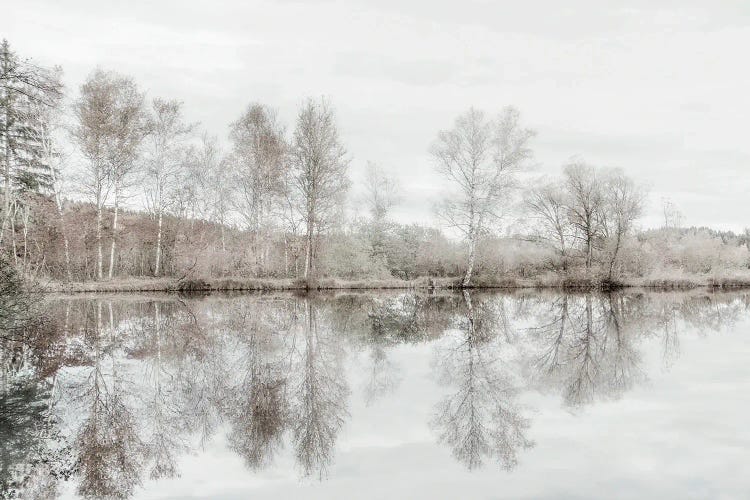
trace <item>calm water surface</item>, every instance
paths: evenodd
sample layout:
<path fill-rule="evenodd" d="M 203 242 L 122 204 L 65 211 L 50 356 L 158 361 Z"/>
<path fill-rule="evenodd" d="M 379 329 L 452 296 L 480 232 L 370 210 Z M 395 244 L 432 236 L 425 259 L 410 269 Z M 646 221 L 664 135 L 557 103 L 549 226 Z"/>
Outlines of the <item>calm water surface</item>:
<path fill-rule="evenodd" d="M 338 498 L 376 499 L 501 498 L 750 498 L 750 403 L 750 293 L 640 293 L 573 295 L 525 293 L 439 293 L 214 295 L 206 296 L 131 295 L 59 296 L 47 298 L 45 321 L 25 344 L 2 343 L 0 391 L 0 487 L 5 497 L 48 498 L 108 497 L 153 499 Z"/>

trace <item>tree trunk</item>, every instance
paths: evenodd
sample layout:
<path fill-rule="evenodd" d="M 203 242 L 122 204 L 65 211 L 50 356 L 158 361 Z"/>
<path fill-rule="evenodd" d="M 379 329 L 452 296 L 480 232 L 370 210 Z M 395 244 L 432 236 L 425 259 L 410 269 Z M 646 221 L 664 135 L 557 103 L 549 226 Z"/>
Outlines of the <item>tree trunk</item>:
<path fill-rule="evenodd" d="M 284 277 L 288 277 L 289 272 L 288 259 L 288 241 L 286 231 L 284 231 Z"/>
<path fill-rule="evenodd" d="M 9 132 L 8 127 L 9 120 L 7 108 L 6 107 L 5 120 L 5 128 L 3 131 L 2 138 L 4 143 L 3 148 L 4 153 L 3 157 L 4 163 L 4 206 L 2 226 L 0 228 L 0 244 L 2 244 L 3 239 L 10 217 L 11 183 L 10 160 L 10 141 L 8 137 Z"/>
<path fill-rule="evenodd" d="M 467 270 L 462 283 L 462 287 L 469 287 L 471 279 L 475 262 L 476 254 L 476 234 L 472 231 L 469 238 L 469 254 Z"/>
<path fill-rule="evenodd" d="M 162 230 L 163 218 L 161 209 L 159 209 L 158 218 L 158 227 L 157 238 L 156 253 L 155 264 L 154 277 L 158 276 L 160 271 L 161 257 L 161 252 Z"/>
<path fill-rule="evenodd" d="M 0 227 L 0 245 L 2 245 L 2 243 L 9 218 L 9 210 L 10 209 L 6 208 L 4 210 L 2 224 Z"/>
<path fill-rule="evenodd" d="M 97 197 L 96 233 L 97 255 L 97 280 L 103 280 L 103 262 L 102 239 L 102 207 L 101 196 L 100 193 Z"/>
<path fill-rule="evenodd" d="M 560 254 L 562 262 L 563 271 L 567 271 L 567 259 L 565 241 L 564 233 L 558 224 L 557 234 L 560 247 Z"/>
<path fill-rule="evenodd" d="M 10 225 L 11 235 L 12 249 L 14 258 L 14 262 L 17 268 L 18 264 L 18 255 L 16 243 L 16 233 L 15 222 L 17 209 L 17 205 L 14 201 L 13 206 L 13 212 L 10 219 Z"/>
<path fill-rule="evenodd" d="M 481 227 L 481 216 L 477 217 L 475 210 L 476 205 L 474 184 L 472 184 L 469 205 L 469 209 L 470 211 L 468 239 L 469 243 L 469 253 L 467 269 L 462 284 L 463 287 L 468 287 L 472 276 L 476 253 L 476 243 Z"/>
<path fill-rule="evenodd" d="M 112 232 L 112 239 L 110 253 L 110 258 L 108 275 L 109 279 L 112 279 L 114 275 L 115 255 L 116 244 L 118 224 L 119 204 L 119 185 L 115 186 L 114 212 Z"/>
<path fill-rule="evenodd" d="M 66 266 L 66 278 L 68 282 L 72 282 L 72 275 L 70 258 L 69 243 L 65 222 L 62 199 L 57 182 L 58 180 L 56 176 L 55 169 L 52 169 L 53 182 L 56 207 L 57 208 L 60 226 L 60 230 L 63 237 L 65 262 Z"/>
<path fill-rule="evenodd" d="M 306 249 L 305 258 L 304 275 L 305 281 L 309 278 L 313 264 L 312 260 L 313 258 L 313 250 L 312 248 L 314 227 L 310 217 L 308 217 L 306 240 Z"/>
<path fill-rule="evenodd" d="M 616 243 L 611 256 L 608 275 L 608 280 L 612 281 L 616 260 L 618 256 L 621 243 L 621 235 L 619 230 L 618 230 L 616 239 Z"/>
<path fill-rule="evenodd" d="M 263 271 L 266 276 L 268 275 L 269 250 L 269 246 L 270 245 L 266 244 L 264 252 L 263 263 L 264 261 L 264 267 Z"/>
<path fill-rule="evenodd" d="M 467 308 L 468 313 L 467 315 L 469 322 L 469 339 L 472 343 L 476 340 L 476 336 L 474 311 L 470 295 L 468 290 L 463 290 L 462 294 Z"/>
<path fill-rule="evenodd" d="M 27 273 L 28 244 L 28 230 L 29 212 L 29 208 L 28 204 L 24 203 L 22 215 L 23 221 L 23 243 L 24 247 L 23 254 L 22 266 L 24 277 Z"/>
<path fill-rule="evenodd" d="M 10 219 L 10 201 L 9 194 L 6 187 L 5 201 L 4 206 L 4 210 L 2 224 L 0 228 L 0 245 L 2 243 L 6 228 Z"/>

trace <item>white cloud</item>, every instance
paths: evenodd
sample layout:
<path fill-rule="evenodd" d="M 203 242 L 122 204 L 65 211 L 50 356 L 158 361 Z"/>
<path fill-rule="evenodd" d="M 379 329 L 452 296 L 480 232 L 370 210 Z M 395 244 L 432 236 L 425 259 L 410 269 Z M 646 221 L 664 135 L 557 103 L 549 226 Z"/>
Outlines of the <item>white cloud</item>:
<path fill-rule="evenodd" d="M 397 213 L 402 220 L 430 220 L 430 195 L 437 189 L 427 150 L 438 129 L 450 126 L 454 116 L 470 104 L 493 111 L 509 103 L 519 107 L 528 123 L 540 131 L 536 146 L 543 172 L 554 172 L 571 155 L 622 168 L 652 187 L 655 197 L 670 193 L 692 224 L 740 228 L 750 223 L 744 195 L 750 187 L 750 176 L 743 176 L 750 153 L 744 118 L 750 114 L 750 68 L 744 61 L 750 41 L 750 8 L 746 2 L 723 2 L 717 6 L 698 1 L 632 2 L 501 2 L 474 0 L 463 3 L 385 0 L 279 2 L 265 1 L 117 2 L 29 0 L 4 10 L 0 30 L 22 54 L 47 64 L 62 64 L 71 90 L 75 90 L 95 64 L 132 74 L 151 95 L 166 95 L 184 100 L 187 112 L 213 133 L 225 137 L 227 128 L 249 101 L 259 100 L 277 107 L 291 129 L 296 107 L 304 96 L 326 94 L 333 99 L 356 170 L 372 159 L 401 178 L 408 201 Z"/>

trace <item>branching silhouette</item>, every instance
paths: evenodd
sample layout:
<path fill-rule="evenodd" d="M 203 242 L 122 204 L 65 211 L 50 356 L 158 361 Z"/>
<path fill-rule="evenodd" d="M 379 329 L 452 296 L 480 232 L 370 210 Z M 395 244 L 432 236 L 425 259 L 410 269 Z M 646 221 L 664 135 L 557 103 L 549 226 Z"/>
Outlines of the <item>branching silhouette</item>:
<path fill-rule="evenodd" d="M 218 434 L 224 432 L 228 448 L 245 460 L 249 473 L 271 466 L 280 454 L 292 455 L 302 477 L 327 478 L 341 433 L 349 417 L 350 382 L 344 362 L 367 360 L 365 365 L 352 367 L 364 376 L 360 395 L 368 404 L 378 398 L 396 397 L 401 367 L 391 361 L 394 351 L 407 344 L 434 349 L 434 374 L 448 394 L 433 407 L 432 430 L 460 464 L 472 470 L 486 464 L 511 471 L 534 443 L 527 437 L 531 423 L 518 399 L 522 391 L 537 390 L 560 396 L 563 405 L 573 411 L 602 400 L 621 398 L 648 378 L 642 350 L 662 349 L 666 368 L 678 361 L 680 338 L 687 328 L 707 334 L 732 325 L 747 313 L 748 293 L 481 294 L 465 291 L 460 294 L 335 294 L 184 297 L 50 298 L 43 321 L 27 321 L 9 317 L 20 339 L 0 341 L 0 483 L 4 497 L 55 497 L 61 481 L 72 480 L 80 497 L 137 498 L 140 485 L 179 475 L 182 456 L 199 451 Z"/>
<path fill-rule="evenodd" d="M 497 354 L 497 341 L 501 334 L 497 327 L 507 325 L 502 314 L 505 310 L 496 308 L 485 300 L 475 306 L 468 291 L 464 291 L 465 315 L 458 320 L 461 336 L 452 347 L 442 354 L 439 364 L 442 371 L 441 378 L 445 383 L 457 386 L 457 390 L 439 404 L 433 422 L 434 427 L 438 430 L 440 441 L 451 447 L 454 456 L 471 470 L 481 466 L 484 459 L 490 458 L 497 461 L 502 468 L 510 470 L 517 464 L 518 449 L 530 448 L 534 444 L 525 437 L 529 423 L 516 405 L 517 384 Z"/>

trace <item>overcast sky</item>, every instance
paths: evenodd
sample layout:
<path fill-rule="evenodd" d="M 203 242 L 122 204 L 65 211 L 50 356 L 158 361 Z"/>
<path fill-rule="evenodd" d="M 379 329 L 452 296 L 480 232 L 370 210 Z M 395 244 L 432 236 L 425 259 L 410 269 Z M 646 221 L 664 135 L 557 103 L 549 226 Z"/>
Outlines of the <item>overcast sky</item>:
<path fill-rule="evenodd" d="M 0 37 L 6 37 L 18 53 L 44 64 L 61 64 L 72 95 L 96 65 L 132 75 L 149 95 L 183 99 L 188 118 L 226 140 L 227 128 L 249 102 L 258 101 L 275 106 L 291 130 L 296 109 L 305 96 L 329 95 L 335 107 L 343 137 L 352 158 L 353 179 L 358 179 L 367 160 L 375 161 L 402 181 L 404 199 L 396 215 L 400 221 L 432 221 L 431 208 L 440 191 L 427 150 L 439 129 L 449 127 L 455 116 L 472 105 L 492 113 L 509 104 L 518 107 L 526 124 L 538 131 L 535 147 L 539 174 L 555 174 L 570 157 L 579 157 L 593 164 L 620 167 L 652 191 L 644 226 L 659 225 L 662 197 L 671 198 L 684 214 L 686 223 L 738 230 L 750 224 L 750 146 L 748 122 L 750 115 L 750 1 L 699 1 L 517 1 L 469 0 L 446 2 L 425 0 L 267 1 L 239 0 L 194 1 L 9 0 L 0 11 Z"/>

